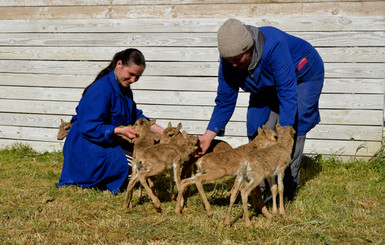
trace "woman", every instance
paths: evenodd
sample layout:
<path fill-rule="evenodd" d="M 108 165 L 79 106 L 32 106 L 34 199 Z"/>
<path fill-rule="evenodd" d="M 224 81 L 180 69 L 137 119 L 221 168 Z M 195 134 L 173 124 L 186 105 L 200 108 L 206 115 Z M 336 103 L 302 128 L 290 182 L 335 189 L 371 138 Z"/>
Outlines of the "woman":
<path fill-rule="evenodd" d="M 261 27 L 247 26 L 235 19 L 229 19 L 218 29 L 218 48 L 221 56 L 218 77 L 218 87 L 215 107 L 207 129 L 200 140 L 203 155 L 214 137 L 222 133 L 235 108 L 239 88 L 251 93 L 247 115 L 247 133 L 250 139 L 256 136 L 258 127 L 264 124 L 272 130 L 278 121 L 281 126 L 293 126 L 297 133 L 295 138 L 296 142 L 293 151 L 292 161 L 285 174 L 285 195 L 287 199 L 293 199 L 296 195 L 296 189 L 299 181 L 300 167 L 306 135 L 310 130 L 320 122 L 318 103 L 323 85 L 324 77 L 324 66 L 321 58 L 313 46 L 304 40 L 293 36 L 273 27 Z"/>
<path fill-rule="evenodd" d="M 114 195 L 118 192 L 127 178 L 130 170 L 130 158 L 125 153 L 126 149 L 116 141 L 115 135 L 119 133 L 132 139 L 137 137 L 137 133 L 130 127 L 117 127 L 123 125 L 131 125 L 140 118 L 146 118 L 136 106 L 133 97 L 130 85 L 139 80 L 145 68 L 145 60 L 143 55 L 138 49 L 128 49 L 115 54 L 110 64 L 98 74 L 95 80 L 84 90 L 83 95 L 76 109 L 76 114 L 72 119 L 73 123 L 68 134 L 63 148 L 64 162 L 61 177 L 57 186 L 59 187 L 72 184 L 83 187 L 93 187 L 110 190 Z M 150 129 L 155 132 L 160 133 L 164 130 L 156 124 Z"/>

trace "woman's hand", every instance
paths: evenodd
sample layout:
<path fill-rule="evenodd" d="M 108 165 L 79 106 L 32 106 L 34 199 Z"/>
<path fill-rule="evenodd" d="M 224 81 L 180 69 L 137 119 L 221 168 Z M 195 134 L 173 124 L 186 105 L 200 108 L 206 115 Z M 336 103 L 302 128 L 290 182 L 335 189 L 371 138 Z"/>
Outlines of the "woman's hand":
<path fill-rule="evenodd" d="M 201 151 L 198 154 L 198 156 L 200 156 L 204 155 L 210 146 L 212 141 L 215 137 L 217 134 L 215 132 L 208 130 L 206 130 L 204 134 L 201 136 L 199 136 L 199 140 L 200 146 Z"/>
<path fill-rule="evenodd" d="M 151 127 L 151 131 L 154 133 L 162 134 L 164 130 L 161 126 L 157 124 L 153 124 Z"/>
<path fill-rule="evenodd" d="M 129 138 L 130 139 L 136 138 L 140 135 L 130 127 L 129 126 L 127 127 L 117 127 L 114 129 L 114 133 L 116 134 L 120 134 L 125 136 Z"/>

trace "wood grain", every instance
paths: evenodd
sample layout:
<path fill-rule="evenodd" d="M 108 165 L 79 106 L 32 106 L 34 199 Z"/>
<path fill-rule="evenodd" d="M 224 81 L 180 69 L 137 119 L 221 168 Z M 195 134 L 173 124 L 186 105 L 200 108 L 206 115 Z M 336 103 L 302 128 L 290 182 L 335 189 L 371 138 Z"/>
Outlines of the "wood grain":
<path fill-rule="evenodd" d="M 175 124 L 181 122 L 189 133 L 202 134 L 206 128 L 213 109 L 217 86 L 218 54 L 216 37 L 218 28 L 230 17 L 238 18 L 245 24 L 260 26 L 273 26 L 306 40 L 316 47 L 325 63 L 325 82 L 320 101 L 321 123 L 306 135 L 305 154 L 321 154 L 348 158 L 355 157 L 370 157 L 379 149 L 384 135 L 385 51 L 385 1 L 331 0 L 254 0 L 173 0 L 165 2 L 161 0 L 99 0 L 35 0 L 0 0 L 0 149 L 17 142 L 30 144 L 39 151 L 62 150 L 63 142 L 55 139 L 60 119 L 69 120 L 74 113 L 84 87 L 89 84 L 100 70 L 107 66 L 114 53 L 130 47 L 139 48 L 147 59 L 147 68 L 138 83 L 132 85 L 136 102 L 146 115 L 157 120 L 160 125 L 166 126 L 169 121 Z M 249 95 L 241 91 L 236 109 L 226 128 L 226 139 L 235 147 L 247 142 L 245 123 Z"/>
<path fill-rule="evenodd" d="M 385 5 L 384 1 L 375 1 L 373 2 L 330 2 L 288 3 L 284 2 L 277 4 L 273 3 L 259 4 L 252 3 L 232 4 L 188 4 L 172 5 L 168 4 L 150 5 L 124 5 L 116 6 L 112 5 L 100 6 L 91 6 L 85 5 L 71 6 L 34 6 L 4 7 L 0 8 L 0 18 L 3 19 L 132 19 L 151 18 L 155 19 L 162 18 L 168 19 L 173 18 L 237 18 L 240 16 L 250 18 L 257 16 L 265 16 L 267 17 L 276 15 L 289 16 L 333 16 L 338 15 L 369 16 L 383 16 Z"/>

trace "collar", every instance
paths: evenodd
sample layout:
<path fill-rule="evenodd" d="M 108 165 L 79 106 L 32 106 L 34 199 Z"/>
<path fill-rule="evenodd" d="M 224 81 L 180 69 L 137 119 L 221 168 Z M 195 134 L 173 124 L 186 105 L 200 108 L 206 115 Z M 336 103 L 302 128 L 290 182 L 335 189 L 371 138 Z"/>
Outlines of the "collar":
<path fill-rule="evenodd" d="M 251 61 L 248 67 L 248 70 L 251 75 L 252 73 L 252 72 L 257 66 L 261 59 L 262 55 L 263 48 L 265 43 L 265 37 L 260 30 L 256 27 L 248 25 L 246 25 L 247 30 L 249 31 L 254 41 L 254 43 Z"/>

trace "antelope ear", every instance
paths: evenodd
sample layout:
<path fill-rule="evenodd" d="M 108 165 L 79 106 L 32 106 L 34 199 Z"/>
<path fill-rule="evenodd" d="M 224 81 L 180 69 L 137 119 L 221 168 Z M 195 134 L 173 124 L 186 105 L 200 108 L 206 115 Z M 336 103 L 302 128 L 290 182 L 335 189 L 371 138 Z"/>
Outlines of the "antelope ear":
<path fill-rule="evenodd" d="M 177 129 L 180 130 L 182 127 L 182 123 L 178 123 Z"/>
<path fill-rule="evenodd" d="M 186 131 L 184 130 L 183 129 L 182 134 L 184 139 L 187 139 L 188 135 Z"/>
<path fill-rule="evenodd" d="M 199 141 L 199 137 L 197 134 L 194 138 L 194 142 L 196 145 Z"/>

